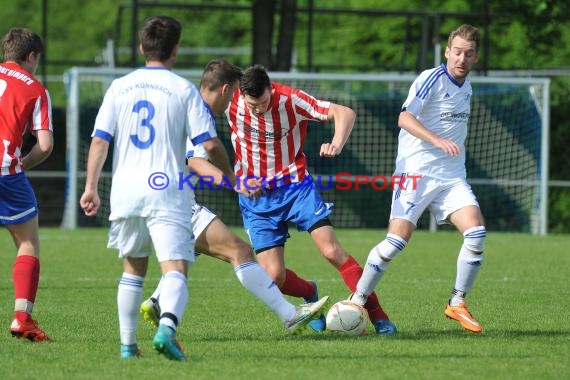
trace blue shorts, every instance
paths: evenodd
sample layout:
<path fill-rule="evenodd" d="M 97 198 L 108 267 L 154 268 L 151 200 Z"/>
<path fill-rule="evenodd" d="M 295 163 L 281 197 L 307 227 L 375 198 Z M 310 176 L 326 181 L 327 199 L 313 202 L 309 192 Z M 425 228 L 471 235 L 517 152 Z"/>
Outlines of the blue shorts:
<path fill-rule="evenodd" d="M 312 180 L 306 178 L 303 183 L 290 185 L 265 191 L 259 199 L 250 199 L 243 195 L 239 194 L 239 202 L 245 230 L 255 251 L 259 252 L 271 247 L 283 245 L 290 236 L 288 232 L 288 223 L 296 224 L 298 231 L 306 231 L 318 222 L 328 217 L 331 213 L 330 205 L 325 203 L 318 192 L 312 184 Z"/>
<path fill-rule="evenodd" d="M 19 173 L 14 175 L 0 176 L 0 224 L 4 225 L 13 224 L 21 224 L 35 217 L 38 213 L 37 200 L 30 184 L 24 173 Z"/>

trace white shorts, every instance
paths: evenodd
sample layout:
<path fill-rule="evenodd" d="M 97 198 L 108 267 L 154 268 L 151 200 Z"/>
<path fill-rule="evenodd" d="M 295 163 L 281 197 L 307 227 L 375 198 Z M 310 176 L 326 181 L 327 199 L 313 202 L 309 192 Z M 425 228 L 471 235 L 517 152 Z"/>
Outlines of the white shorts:
<path fill-rule="evenodd" d="M 424 176 L 416 180 L 417 187 L 414 189 L 412 180 L 407 180 L 404 185 L 405 189 L 400 189 L 397 185 L 393 193 L 390 220 L 398 218 L 407 220 L 416 225 L 423 212 L 427 209 L 433 214 L 438 224 L 446 224 L 450 222 L 447 219 L 452 213 L 464 207 L 473 205 L 478 207 L 479 205 L 475 196 L 472 191 L 470 186 L 464 179 L 442 180 Z"/>
<path fill-rule="evenodd" d="M 195 204 L 192 209 L 192 218 L 191 216 L 192 228 L 193 234 L 196 239 L 202 234 L 204 230 L 216 217 L 216 215 L 203 205 Z"/>
<path fill-rule="evenodd" d="M 120 258 L 131 257 L 147 257 L 151 255 L 153 246 L 159 262 L 171 260 L 185 260 L 190 263 L 194 262 L 194 239 L 189 218 L 157 216 L 133 217 L 116 219 L 111 222 L 107 247 L 118 249 Z"/>

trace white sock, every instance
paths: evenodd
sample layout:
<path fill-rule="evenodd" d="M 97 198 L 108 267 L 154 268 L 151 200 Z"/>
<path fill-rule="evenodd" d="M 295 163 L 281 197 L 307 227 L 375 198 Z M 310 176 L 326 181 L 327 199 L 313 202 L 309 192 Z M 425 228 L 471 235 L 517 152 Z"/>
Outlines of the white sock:
<path fill-rule="evenodd" d="M 466 294 L 472 289 L 477 275 L 481 267 L 483 259 L 482 253 L 484 248 L 484 242 L 486 235 L 485 227 L 479 226 L 464 231 L 464 241 L 459 253 L 457 261 L 457 271 L 455 285 L 450 301 L 450 305 L 456 306 L 463 302 Z"/>
<path fill-rule="evenodd" d="M 161 312 L 161 317 L 159 323 L 171 327 L 174 331 L 181 322 L 188 300 L 188 296 L 187 279 L 185 275 L 176 271 L 170 271 L 163 276 L 162 283 L 162 290 L 159 299 L 159 304 Z"/>
<path fill-rule="evenodd" d="M 296 311 L 295 306 L 287 301 L 273 280 L 261 266 L 255 261 L 245 263 L 241 264 L 234 268 L 234 272 L 243 286 L 251 293 L 260 300 L 276 314 L 284 322 L 291 320 L 295 315 Z"/>
<path fill-rule="evenodd" d="M 126 273 L 123 273 L 118 286 L 117 299 L 119 321 L 120 333 L 120 342 L 124 345 L 136 344 L 136 333 L 139 310 L 142 299 L 142 292 L 144 277 L 142 277 Z"/>
<path fill-rule="evenodd" d="M 367 296 L 372 293 L 385 272 L 390 261 L 405 248 L 407 242 L 399 236 L 392 234 L 387 234 L 386 238 L 371 250 L 368 256 L 367 261 L 363 269 L 363 273 L 357 285 L 355 294 L 352 298 L 353 301 L 362 305 L 366 302 Z"/>
<path fill-rule="evenodd" d="M 150 298 L 152 298 L 156 300 L 159 300 L 161 289 L 163 282 L 163 277 L 164 279 L 163 275 L 160 280 Z"/>

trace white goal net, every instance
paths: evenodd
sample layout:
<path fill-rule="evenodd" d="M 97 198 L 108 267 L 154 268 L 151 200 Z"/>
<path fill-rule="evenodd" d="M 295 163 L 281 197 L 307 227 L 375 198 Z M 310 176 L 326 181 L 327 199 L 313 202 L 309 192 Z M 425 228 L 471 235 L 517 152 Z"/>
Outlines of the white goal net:
<path fill-rule="evenodd" d="M 549 108 L 549 79 L 484 77 L 472 76 L 473 96 L 468 138 L 466 142 L 468 179 L 480 203 L 488 229 L 546 234 L 547 204 Z M 357 176 L 390 176 L 393 172 L 397 146 L 397 116 L 415 75 L 369 74 L 271 73 L 272 80 L 301 88 L 317 97 L 349 106 L 357 112 L 357 124 L 347 145 L 339 157 L 331 160 L 320 158 L 318 154 L 320 144 L 331 137 L 331 125 L 310 124 L 306 148 L 310 172 L 321 180 L 320 187 L 323 198 L 335 204 L 332 220 L 337 227 L 364 228 L 383 228 L 387 225 L 390 206 L 390 191 L 380 191 L 369 185 L 352 186 L 347 190 L 347 180 L 356 185 Z M 127 73 L 130 69 L 90 68 L 72 68 L 66 72 L 67 99 L 67 161 L 68 179 L 63 221 L 63 226 L 67 228 L 108 224 L 111 157 L 107 159 L 99 189 L 102 201 L 102 210 L 97 218 L 85 218 L 79 207 L 79 199 L 84 187 L 86 159 L 95 117 L 105 92 L 112 79 Z M 205 189 L 196 192 L 197 201 L 205 204 L 215 212 L 229 225 L 242 225 L 235 195 L 227 191 L 213 191 Z M 220 117 L 217 121 L 218 133 L 232 157 L 227 122 Z M 176 71 L 198 85 L 201 71 Z M 424 215 L 418 224 L 421 229 L 430 225 L 429 215 Z"/>

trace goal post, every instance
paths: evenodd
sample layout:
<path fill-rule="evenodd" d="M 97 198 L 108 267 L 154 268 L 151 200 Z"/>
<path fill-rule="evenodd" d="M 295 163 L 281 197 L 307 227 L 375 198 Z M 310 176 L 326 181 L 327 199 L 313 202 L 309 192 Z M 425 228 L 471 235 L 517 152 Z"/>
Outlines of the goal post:
<path fill-rule="evenodd" d="M 484 77 L 472 75 L 473 96 L 466 150 L 467 179 L 479 200 L 489 230 L 529 232 L 542 235 L 547 233 L 549 126 L 549 78 Z M 388 178 L 393 174 L 397 149 L 397 118 L 410 86 L 416 75 L 392 74 L 350 74 L 282 72 L 271 72 L 272 80 L 303 89 L 318 98 L 327 99 L 353 108 L 357 114 L 356 125 L 341 155 L 333 159 L 319 157 L 320 144 L 331 139 L 333 125 L 310 123 L 305 150 L 310 171 L 325 201 L 335 203 L 332 219 L 335 226 L 354 228 L 385 228 L 389 217 L 391 192 L 358 180 L 364 178 Z M 73 67 L 65 73 L 67 96 L 67 166 L 68 178 L 62 227 L 69 228 L 108 224 L 112 149 L 105 163 L 99 189 L 102 203 L 99 217 L 87 219 L 80 210 L 79 199 L 84 187 L 87 154 L 95 118 L 105 92 L 112 80 L 128 73 L 131 69 Z M 205 204 L 215 212 L 229 225 L 242 225 L 241 218 L 235 193 L 213 189 L 196 190 L 197 201 Z M 219 136 L 230 153 L 232 151 L 227 122 L 222 115 L 216 119 Z M 199 85 L 201 70 L 175 70 L 180 75 Z M 429 228 L 429 214 L 420 219 L 418 228 Z"/>

